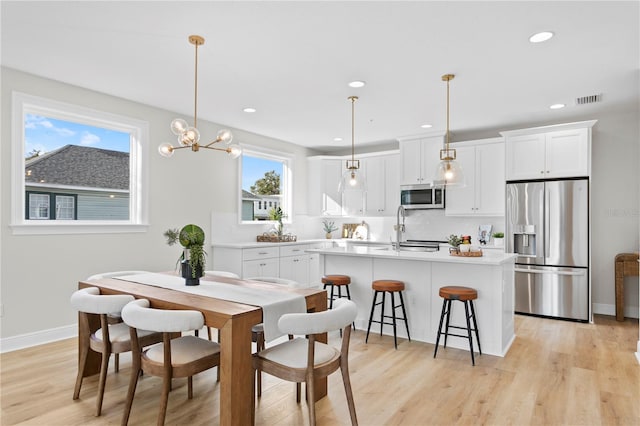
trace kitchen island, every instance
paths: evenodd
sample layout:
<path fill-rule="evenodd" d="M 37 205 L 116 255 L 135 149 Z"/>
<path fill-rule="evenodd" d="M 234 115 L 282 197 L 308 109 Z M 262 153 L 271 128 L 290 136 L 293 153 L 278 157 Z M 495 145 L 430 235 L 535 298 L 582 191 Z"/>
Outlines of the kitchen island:
<path fill-rule="evenodd" d="M 442 306 L 442 300 L 439 296 L 439 287 L 453 285 L 472 287 L 478 291 L 478 298 L 475 302 L 480 338 L 483 354 L 505 356 L 514 339 L 514 255 L 487 250 L 482 257 L 453 257 L 445 250 L 434 252 L 395 251 L 389 247 L 360 247 L 356 246 L 306 250 L 320 255 L 320 273 L 325 274 L 345 274 L 351 277 L 351 298 L 358 306 L 356 329 L 366 331 L 373 297 L 371 282 L 377 279 L 395 279 L 405 282 L 405 302 L 412 340 L 435 343 Z M 465 325 L 464 310 L 462 303 L 452 303 L 451 325 Z M 469 349 L 468 340 L 450 336 L 446 345 L 465 350 Z M 392 326 L 385 326 L 383 334 L 392 334 Z M 398 327 L 398 336 L 406 338 L 403 327 Z M 371 333 L 379 332 L 379 324 L 373 324 Z"/>

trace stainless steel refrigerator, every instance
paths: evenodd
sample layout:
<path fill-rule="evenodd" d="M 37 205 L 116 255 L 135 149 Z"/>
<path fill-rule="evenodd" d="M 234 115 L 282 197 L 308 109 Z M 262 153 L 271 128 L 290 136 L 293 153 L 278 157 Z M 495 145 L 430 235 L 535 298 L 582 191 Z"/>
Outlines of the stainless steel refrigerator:
<path fill-rule="evenodd" d="M 506 182 L 506 251 L 518 254 L 515 267 L 515 312 L 520 313 L 584 321 L 590 319 L 589 262 L 589 192 L 587 179 L 520 182 Z"/>

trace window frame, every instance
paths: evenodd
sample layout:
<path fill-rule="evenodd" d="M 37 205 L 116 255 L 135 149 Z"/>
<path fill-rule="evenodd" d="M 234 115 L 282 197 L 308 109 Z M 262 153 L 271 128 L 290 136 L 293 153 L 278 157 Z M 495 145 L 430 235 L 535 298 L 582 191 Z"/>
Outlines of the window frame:
<path fill-rule="evenodd" d="M 261 147 L 243 145 L 243 151 L 241 157 L 245 155 L 255 157 L 263 158 L 269 160 L 282 162 L 283 166 L 282 177 L 280 175 L 282 192 L 280 200 L 282 210 L 286 216 L 283 219 L 283 223 L 290 224 L 292 223 L 293 208 L 292 204 L 293 188 L 293 178 L 294 157 L 292 154 L 280 152 Z M 269 220 L 256 220 L 248 221 L 242 219 L 242 185 L 243 173 L 242 166 L 243 162 L 241 158 L 238 160 L 238 181 L 237 202 L 238 224 L 243 225 L 263 225 L 271 223 L 274 224 L 278 222 Z"/>
<path fill-rule="evenodd" d="M 26 193 L 25 219 L 33 221 L 47 221 L 54 220 L 75 221 L 77 217 L 77 194 L 73 194 L 56 192 L 38 191 L 28 190 Z M 30 195 L 40 195 L 48 197 L 48 217 L 37 218 L 35 219 L 29 218 L 30 214 L 31 200 Z M 57 219 L 58 215 L 57 202 L 59 197 L 67 197 L 73 199 L 73 219 Z M 51 219 L 53 215 L 55 218 Z"/>
<path fill-rule="evenodd" d="M 10 227 L 14 235 L 66 234 L 145 232 L 148 228 L 148 168 L 149 156 L 148 151 L 149 127 L 148 122 L 69 103 L 49 99 L 14 91 L 12 95 L 12 129 L 11 144 L 12 155 L 11 192 L 11 218 Z M 25 168 L 25 119 L 27 114 L 35 114 L 57 119 L 80 123 L 128 133 L 130 137 L 129 165 L 130 169 L 129 196 L 129 220 L 57 220 L 27 219 Z"/>

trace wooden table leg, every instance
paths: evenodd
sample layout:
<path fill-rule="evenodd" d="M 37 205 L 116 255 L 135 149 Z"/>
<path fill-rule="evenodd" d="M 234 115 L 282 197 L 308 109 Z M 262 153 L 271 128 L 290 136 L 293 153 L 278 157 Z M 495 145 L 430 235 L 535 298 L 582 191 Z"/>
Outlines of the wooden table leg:
<path fill-rule="evenodd" d="M 617 321 L 624 321 L 624 261 L 616 259 L 615 264 L 615 296 L 616 318 Z"/>
<path fill-rule="evenodd" d="M 241 318 L 228 320 L 220 331 L 221 349 L 220 402 L 220 425 L 235 425 L 242 426 L 254 424 L 254 399 L 253 376 L 251 352 L 251 323 Z"/>
<path fill-rule="evenodd" d="M 90 335 L 100 328 L 100 320 L 98 315 L 90 314 L 85 314 L 85 319 L 82 318 L 82 314 L 78 314 L 78 347 L 89 344 Z M 102 360 L 102 354 L 89 349 L 88 351 L 87 358 L 82 375 L 84 377 L 92 376 L 99 373 Z M 80 364 L 80 351 L 79 349 L 78 362 L 78 369 L 83 368 Z"/>

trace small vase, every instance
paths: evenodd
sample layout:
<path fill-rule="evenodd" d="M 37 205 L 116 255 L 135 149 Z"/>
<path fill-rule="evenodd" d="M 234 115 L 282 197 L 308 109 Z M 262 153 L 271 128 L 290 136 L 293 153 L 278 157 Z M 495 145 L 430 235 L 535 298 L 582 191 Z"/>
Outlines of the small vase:
<path fill-rule="evenodd" d="M 332 234 L 331 232 L 327 232 L 325 235 L 325 238 L 328 239 L 332 239 Z"/>
<path fill-rule="evenodd" d="M 499 247 L 503 247 L 504 245 L 504 238 L 500 238 L 494 237 L 494 246 Z"/>
<path fill-rule="evenodd" d="M 181 262 L 181 274 L 184 279 L 185 277 L 185 285 L 190 286 L 195 286 L 199 285 L 199 278 L 203 276 L 203 269 L 201 265 L 196 268 L 195 274 L 192 273 L 192 268 L 189 260 L 190 258 L 188 249 L 184 249 L 184 256 Z"/>

